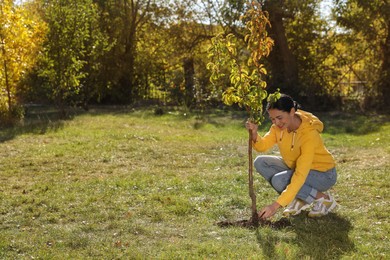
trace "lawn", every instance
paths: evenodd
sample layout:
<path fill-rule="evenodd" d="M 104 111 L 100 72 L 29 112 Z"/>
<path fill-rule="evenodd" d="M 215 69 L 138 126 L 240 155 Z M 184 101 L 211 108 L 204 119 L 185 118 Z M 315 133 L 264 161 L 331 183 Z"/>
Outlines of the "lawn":
<path fill-rule="evenodd" d="M 369 115 L 348 115 L 340 113 L 322 113 L 317 115 L 325 122 L 324 141 L 338 162 L 339 181 L 332 191 L 339 204 L 337 211 L 319 219 L 308 219 L 305 213 L 290 219 L 290 226 L 277 229 L 265 226 L 254 229 L 217 226 L 219 221 L 248 219 L 251 214 L 247 178 L 248 161 L 247 152 L 247 133 L 244 127 L 245 114 L 228 110 L 216 110 L 200 114 L 176 109 L 166 110 L 163 115 L 155 115 L 153 109 L 111 108 L 95 108 L 87 112 L 76 111 L 69 120 L 56 120 L 55 113 L 48 110 L 28 114 L 24 124 L 17 127 L 0 130 L 0 259 L 341 259 L 390 259 L 389 225 L 390 207 L 390 125 L 389 116 Z M 255 173 L 255 184 L 258 208 L 275 200 L 277 194 Z M 259 129 L 263 134 L 269 126 L 268 121 Z M 279 212 L 272 221 L 276 221 L 282 217 Z"/>

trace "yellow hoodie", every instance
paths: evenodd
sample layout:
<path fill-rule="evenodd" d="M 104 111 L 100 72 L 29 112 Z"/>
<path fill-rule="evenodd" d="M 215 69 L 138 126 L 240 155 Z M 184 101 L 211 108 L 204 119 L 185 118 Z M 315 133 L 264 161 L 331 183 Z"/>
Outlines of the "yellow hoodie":
<path fill-rule="evenodd" d="M 259 136 L 256 143 L 253 143 L 253 148 L 259 152 L 263 152 L 271 148 L 274 144 L 278 145 L 282 157 L 287 166 L 291 169 L 295 169 L 290 183 L 277 199 L 276 202 L 285 208 L 296 196 L 303 185 L 311 169 L 325 172 L 335 167 L 335 163 L 334 159 L 330 153 L 325 147 L 320 134 L 323 130 L 323 123 L 317 117 L 310 113 L 299 109 L 296 113 L 303 121 L 297 130 L 289 133 L 286 128 L 282 130 L 273 124 L 269 131 L 262 137 Z"/>

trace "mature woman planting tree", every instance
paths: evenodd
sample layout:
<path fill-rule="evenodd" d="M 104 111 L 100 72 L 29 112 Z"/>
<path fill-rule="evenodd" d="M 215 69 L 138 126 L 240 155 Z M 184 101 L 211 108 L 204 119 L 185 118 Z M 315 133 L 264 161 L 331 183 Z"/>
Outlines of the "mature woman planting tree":
<path fill-rule="evenodd" d="M 259 152 L 263 152 L 271 148 L 274 144 L 278 145 L 281 156 L 261 155 L 254 160 L 254 167 L 272 186 L 280 195 L 274 203 L 265 207 L 258 212 L 259 218 L 266 219 L 274 215 L 279 207 L 286 207 L 283 213 L 286 215 L 297 215 L 303 210 L 311 208 L 308 217 L 319 217 L 328 214 L 337 204 L 328 191 L 336 182 L 337 176 L 334 159 L 330 153 L 325 147 L 320 135 L 323 129 L 323 123 L 315 116 L 309 113 L 299 109 L 299 105 L 288 95 L 282 94 L 279 99 L 269 102 L 266 108 L 273 124 L 268 132 L 262 137 L 257 134 L 258 127 L 255 123 L 248 121 L 245 126 L 251 134 L 253 142 L 253 148 Z"/>

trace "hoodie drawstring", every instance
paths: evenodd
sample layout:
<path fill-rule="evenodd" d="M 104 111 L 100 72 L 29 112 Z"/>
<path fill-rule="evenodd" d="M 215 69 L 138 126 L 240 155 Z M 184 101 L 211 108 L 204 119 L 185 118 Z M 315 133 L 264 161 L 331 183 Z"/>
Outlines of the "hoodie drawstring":
<path fill-rule="evenodd" d="M 296 131 L 293 131 L 293 136 L 290 150 L 292 151 L 294 149 L 295 141 Z M 282 141 L 284 131 L 281 131 L 280 137 L 280 141 Z"/>
<path fill-rule="evenodd" d="M 292 140 L 291 149 L 289 150 L 293 150 L 294 149 L 295 141 L 296 131 L 293 131 L 293 136 Z"/>

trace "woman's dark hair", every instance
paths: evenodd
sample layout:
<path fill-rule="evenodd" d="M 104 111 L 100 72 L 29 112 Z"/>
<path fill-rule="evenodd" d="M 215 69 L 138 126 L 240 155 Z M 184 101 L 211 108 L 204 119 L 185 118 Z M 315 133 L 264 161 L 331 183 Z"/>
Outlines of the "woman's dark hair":
<path fill-rule="evenodd" d="M 267 111 L 271 109 L 277 109 L 286 112 L 290 112 L 292 108 L 295 108 L 295 110 L 299 110 L 297 109 L 301 106 L 288 95 L 286 94 L 281 94 L 279 99 L 276 100 L 278 101 L 272 102 L 268 102 L 266 108 Z"/>

